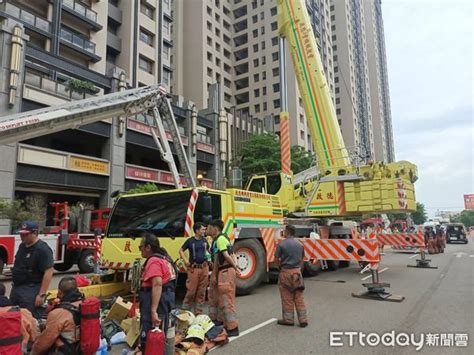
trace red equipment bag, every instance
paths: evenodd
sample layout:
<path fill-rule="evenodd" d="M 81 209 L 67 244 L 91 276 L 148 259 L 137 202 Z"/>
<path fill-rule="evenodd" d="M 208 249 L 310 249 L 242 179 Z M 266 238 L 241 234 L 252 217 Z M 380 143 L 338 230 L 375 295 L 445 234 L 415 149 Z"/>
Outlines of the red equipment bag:
<path fill-rule="evenodd" d="M 100 300 L 95 297 L 85 298 L 80 307 L 81 318 L 80 325 L 80 329 L 81 333 L 80 338 L 80 346 L 82 353 L 87 355 L 91 354 L 95 354 L 100 345 L 101 330 L 100 317 Z"/>
<path fill-rule="evenodd" d="M 145 355 L 164 355 L 165 351 L 165 337 L 164 332 L 159 329 L 160 328 L 156 328 L 149 331 L 148 332 L 146 340 Z"/>
<path fill-rule="evenodd" d="M 14 307 L 8 311 L 0 313 L 0 324 L 2 325 L 0 329 L 0 355 L 22 355 L 22 346 L 21 323 L 21 313 L 18 308 Z"/>

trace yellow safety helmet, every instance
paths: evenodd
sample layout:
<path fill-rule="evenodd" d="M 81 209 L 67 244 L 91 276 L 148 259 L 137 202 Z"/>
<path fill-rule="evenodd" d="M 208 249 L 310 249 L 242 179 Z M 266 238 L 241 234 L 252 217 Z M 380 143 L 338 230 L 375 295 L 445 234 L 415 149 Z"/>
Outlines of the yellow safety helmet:
<path fill-rule="evenodd" d="M 214 327 L 214 323 L 213 322 L 208 315 L 202 314 L 197 316 L 196 317 L 193 323 L 194 324 L 196 324 L 202 327 L 205 333 L 207 333 L 210 329 Z"/>
<path fill-rule="evenodd" d="M 195 343 L 197 339 L 201 342 L 200 343 L 204 342 L 205 335 L 205 331 L 204 330 L 201 326 L 197 324 L 193 324 L 188 328 L 185 340 L 189 340 L 192 338 Z"/>

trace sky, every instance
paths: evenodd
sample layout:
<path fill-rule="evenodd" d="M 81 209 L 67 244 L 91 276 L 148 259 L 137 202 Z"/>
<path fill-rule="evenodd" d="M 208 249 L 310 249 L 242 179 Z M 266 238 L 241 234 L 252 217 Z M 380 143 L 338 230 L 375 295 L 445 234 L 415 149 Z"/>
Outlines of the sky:
<path fill-rule="evenodd" d="M 474 194 L 474 139 L 473 52 L 474 0 L 382 0 L 382 6 L 388 67 L 392 120 L 394 135 L 396 160 L 409 160 L 417 165 L 419 178 L 415 185 L 417 201 L 424 204 L 430 216 L 434 216 L 437 210 L 458 211 L 464 209 L 463 194 Z"/>

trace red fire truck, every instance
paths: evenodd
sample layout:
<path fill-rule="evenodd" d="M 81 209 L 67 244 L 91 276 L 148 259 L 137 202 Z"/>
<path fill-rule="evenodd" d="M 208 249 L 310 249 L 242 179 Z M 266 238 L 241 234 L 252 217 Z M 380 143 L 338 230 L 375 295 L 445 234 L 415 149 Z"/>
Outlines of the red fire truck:
<path fill-rule="evenodd" d="M 105 229 L 110 211 L 110 208 L 105 208 L 82 213 L 78 216 L 70 213 L 69 203 L 65 202 L 59 203 L 55 202 L 50 204 L 54 209 L 53 225 L 45 227 L 39 237 L 49 245 L 52 250 L 55 263 L 54 268 L 59 271 L 66 271 L 76 264 L 82 273 L 89 273 L 93 271 L 94 265 L 94 252 L 96 248 L 95 235 L 100 236 Z M 4 268 L 13 266 L 14 258 L 20 244 L 21 240 L 19 235 L 0 235 L 0 274 L 3 273 Z M 83 217 L 90 215 L 90 222 L 84 228 L 84 221 L 89 219 Z"/>

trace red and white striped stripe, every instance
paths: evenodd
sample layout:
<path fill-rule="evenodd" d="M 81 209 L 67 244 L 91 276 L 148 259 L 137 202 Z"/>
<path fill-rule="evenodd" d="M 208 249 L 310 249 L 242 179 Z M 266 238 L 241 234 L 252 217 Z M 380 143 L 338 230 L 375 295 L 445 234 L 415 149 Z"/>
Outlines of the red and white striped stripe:
<path fill-rule="evenodd" d="M 371 240 L 333 239 L 304 239 L 299 239 L 304 246 L 306 259 L 311 260 L 329 260 L 352 261 L 356 261 L 360 262 L 365 261 L 371 263 L 380 263 L 380 258 L 377 241 L 375 239 Z"/>
<path fill-rule="evenodd" d="M 281 162 L 281 169 L 283 173 L 287 174 L 291 174 L 291 152 L 290 135 L 289 120 L 289 116 L 288 112 L 280 112 L 280 140 Z"/>
<path fill-rule="evenodd" d="M 192 234 L 192 224 L 194 213 L 194 211 L 198 197 L 198 190 L 195 188 L 192 192 L 187 211 L 186 215 L 185 226 L 184 237 L 190 237 Z"/>
<path fill-rule="evenodd" d="M 103 265 L 105 268 L 118 269 L 128 269 L 131 267 L 132 263 L 113 262 L 104 261 Z"/>
<path fill-rule="evenodd" d="M 337 182 L 337 199 L 338 209 L 339 215 L 344 215 L 346 212 L 345 193 L 344 188 L 344 184 L 341 182 Z"/>
<path fill-rule="evenodd" d="M 370 234 L 370 238 L 377 238 L 379 245 L 388 245 L 394 247 L 425 247 L 425 243 L 424 236 L 422 232 L 412 233 L 390 233 L 392 234 L 384 233 L 376 233 L 374 232 Z"/>
<path fill-rule="evenodd" d="M 68 246 L 70 247 L 81 248 L 96 248 L 96 241 L 94 240 L 85 240 L 77 239 L 73 239 L 68 242 Z"/>
<path fill-rule="evenodd" d="M 95 246 L 94 261 L 95 263 L 100 262 L 101 256 L 101 248 L 102 240 L 100 235 L 97 235 L 95 238 Z"/>
<path fill-rule="evenodd" d="M 273 228 L 260 228 L 261 235 L 263 240 L 266 251 L 266 255 L 267 263 L 270 263 L 274 261 L 276 247 L 277 245 L 277 237 L 276 233 L 279 233 L 279 229 Z"/>

